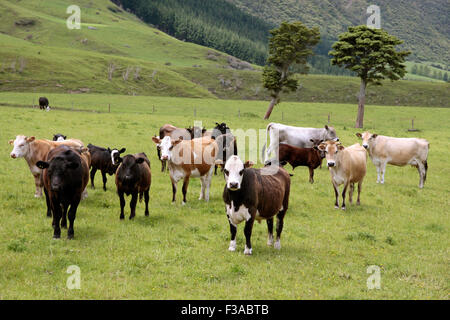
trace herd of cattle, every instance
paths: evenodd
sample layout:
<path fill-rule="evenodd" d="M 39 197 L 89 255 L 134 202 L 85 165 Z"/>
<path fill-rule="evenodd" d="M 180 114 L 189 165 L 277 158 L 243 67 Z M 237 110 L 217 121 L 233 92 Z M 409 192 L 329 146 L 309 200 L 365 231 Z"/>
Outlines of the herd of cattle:
<path fill-rule="evenodd" d="M 427 161 L 429 144 L 426 140 L 417 138 L 396 138 L 364 132 L 355 134 L 362 139 L 362 146 L 357 143 L 346 148 L 342 145 L 333 127 L 315 128 L 303 128 L 274 123 L 269 124 L 266 129 L 271 141 L 265 153 L 265 144 L 262 151 L 265 167 L 258 169 L 252 168 L 253 163 L 249 161 L 243 162 L 238 155 L 236 138 L 225 123 L 217 123 L 213 131 L 197 127 L 180 128 L 167 124 L 160 128 L 159 136 L 153 136 L 152 141 L 156 144 L 162 172 L 169 170 L 173 193 L 172 202 L 175 202 L 178 182 L 183 179 L 182 191 L 183 197 L 182 204 L 186 203 L 186 195 L 190 178 L 200 178 L 201 184 L 200 198 L 208 202 L 212 176 L 220 166 L 226 182 L 223 194 L 231 234 L 230 251 L 235 251 L 237 225 L 245 220 L 244 232 L 246 239 L 244 254 L 253 254 L 250 240 L 254 221 L 266 220 L 268 231 L 268 245 L 279 249 L 284 217 L 289 205 L 290 175 L 283 167 L 288 163 L 293 167 L 304 166 L 309 167 L 309 181 L 313 184 L 314 170 L 326 159 L 335 193 L 335 207 L 339 208 L 339 185 L 344 184 L 341 208 L 345 210 L 346 191 L 349 187 L 349 202 L 352 203 L 354 184 L 358 184 L 357 204 L 360 204 L 361 186 L 366 173 L 367 152 L 378 171 L 377 183 L 384 183 L 385 165 L 390 164 L 398 166 L 411 165 L 417 167 L 420 178 L 419 187 L 423 188 L 428 168 Z M 122 156 L 126 149 L 104 148 L 90 144 L 85 147 L 82 141 L 68 138 L 61 134 L 55 134 L 52 141 L 19 135 L 9 142 L 13 147 L 11 158 L 25 158 L 34 177 L 36 189 L 35 197 L 41 197 L 44 190 L 47 207 L 47 216 L 53 216 L 54 238 L 60 238 L 61 228 L 67 228 L 66 215 L 69 219 L 68 238 L 74 238 L 73 226 L 78 205 L 87 194 L 86 188 L 90 177 L 92 189 L 96 172 L 100 170 L 103 180 L 103 188 L 106 192 L 107 175 L 115 175 L 115 182 L 120 203 L 120 219 L 124 219 L 125 195 L 131 195 L 129 219 L 134 217 L 138 198 L 145 201 L 145 216 L 149 215 L 148 205 L 151 182 L 150 161 L 144 152 Z M 273 221 L 276 216 L 277 222 L 275 244 L 273 237 Z M 276 157 L 270 158 L 271 153 Z"/>

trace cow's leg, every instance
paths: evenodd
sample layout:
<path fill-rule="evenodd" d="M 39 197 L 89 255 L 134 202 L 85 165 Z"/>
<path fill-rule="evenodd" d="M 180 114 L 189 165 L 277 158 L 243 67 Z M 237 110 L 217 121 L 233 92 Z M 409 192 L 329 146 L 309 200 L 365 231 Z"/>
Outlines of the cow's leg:
<path fill-rule="evenodd" d="M 189 181 L 190 177 L 188 175 L 184 177 L 182 189 L 183 197 L 182 205 L 185 205 L 186 203 L 186 196 L 189 183 Z M 203 188 L 203 183 L 202 185 L 202 190 Z"/>
<path fill-rule="evenodd" d="M 383 162 L 382 164 L 381 162 L 381 184 L 384 184 L 385 171 L 386 169 L 387 162 Z"/>
<path fill-rule="evenodd" d="M 62 213 L 61 228 L 67 228 L 67 215 L 69 204 L 65 205 L 61 205 L 62 209 Z"/>
<path fill-rule="evenodd" d="M 108 190 L 106 188 L 107 178 L 106 173 L 105 171 L 101 171 L 103 183 L 103 189 L 104 191 Z"/>
<path fill-rule="evenodd" d="M 334 188 L 335 196 L 335 208 L 338 209 L 339 209 L 339 194 L 338 185 L 334 182 L 332 182 Z"/>
<path fill-rule="evenodd" d="M 276 228 L 277 236 L 276 241 L 274 245 L 274 248 L 279 250 L 280 248 L 281 250 L 281 234 L 283 229 L 284 221 L 284 217 L 287 209 L 283 208 L 283 210 L 278 213 L 277 216 L 277 224 Z"/>
<path fill-rule="evenodd" d="M 61 218 L 62 214 L 61 206 L 59 202 L 56 198 L 56 197 L 51 200 L 52 202 L 53 221 L 52 226 L 53 224 L 54 231 L 53 238 L 55 239 L 59 239 L 61 234 L 60 223 Z"/>
<path fill-rule="evenodd" d="M 213 167 L 211 166 L 210 170 L 205 179 L 206 188 L 205 201 L 208 202 L 209 202 L 210 194 L 211 180 L 212 182 Z"/>
<path fill-rule="evenodd" d="M 214 175 L 217 175 L 217 170 L 218 166 L 216 165 L 215 164 L 214 171 Z"/>
<path fill-rule="evenodd" d="M 97 169 L 93 167 L 92 168 L 90 173 L 91 185 L 92 189 L 95 189 L 94 182 L 95 176 Z"/>
<path fill-rule="evenodd" d="M 42 191 L 43 187 L 41 183 L 40 174 L 41 173 L 36 173 L 38 174 L 33 174 L 35 181 L 35 185 L 36 189 L 35 193 L 35 197 L 38 198 L 42 197 Z"/>
<path fill-rule="evenodd" d="M 125 203 L 124 192 L 120 191 L 118 191 L 119 198 L 120 202 L 120 219 L 124 219 L 124 211 Z"/>
<path fill-rule="evenodd" d="M 132 193 L 132 198 L 130 202 L 130 214 L 129 218 L 130 220 L 134 218 L 135 216 L 136 205 L 137 203 L 138 198 L 138 194 L 139 193 L 136 192 Z"/>
<path fill-rule="evenodd" d="M 149 216 L 148 204 L 149 202 L 149 193 L 150 189 L 149 189 L 144 192 L 145 209 L 145 216 Z"/>
<path fill-rule="evenodd" d="M 201 176 L 200 179 L 201 184 L 201 188 L 200 193 L 199 200 L 205 199 L 206 182 L 205 179 L 206 176 Z"/>
<path fill-rule="evenodd" d="M 345 182 L 344 187 L 342 193 L 342 204 L 341 208 L 342 210 L 346 210 L 345 199 L 347 188 L 349 186 L 349 182 Z"/>
<path fill-rule="evenodd" d="M 358 192 L 357 201 L 357 205 L 360 205 L 360 195 L 362 188 L 362 183 L 363 181 L 362 180 L 358 182 Z"/>
<path fill-rule="evenodd" d="M 309 181 L 312 185 L 314 182 L 314 170 L 310 165 L 309 170 Z"/>
<path fill-rule="evenodd" d="M 423 188 L 424 184 L 425 170 L 424 164 L 418 160 L 417 161 L 417 168 L 419 173 L 420 179 L 419 184 L 419 188 Z"/>
<path fill-rule="evenodd" d="M 76 217 L 76 213 L 78 205 L 79 205 L 80 199 L 75 199 L 72 203 L 69 210 L 68 215 L 69 222 L 68 235 L 68 239 L 73 239 L 74 235 L 74 222 Z"/>
<path fill-rule="evenodd" d="M 47 212 L 47 217 L 51 217 L 52 215 L 50 199 L 48 193 L 48 192 L 44 187 L 44 193 L 46 198 Z"/>
<path fill-rule="evenodd" d="M 237 227 L 235 226 L 229 221 L 230 229 L 230 233 L 231 237 L 230 244 L 228 250 L 231 251 L 235 251 L 236 249 L 236 239 Z"/>
<path fill-rule="evenodd" d="M 349 196 L 349 203 L 352 204 L 352 201 L 354 189 L 354 183 L 350 183 Z"/>
<path fill-rule="evenodd" d="M 244 234 L 246 238 L 246 243 L 244 251 L 245 256 L 246 255 L 250 255 L 252 254 L 251 239 L 252 230 L 254 222 L 254 218 L 252 216 L 250 219 L 246 221 L 244 229 Z"/>
<path fill-rule="evenodd" d="M 271 218 L 266 220 L 267 224 L 268 232 L 268 237 L 267 244 L 268 246 L 272 246 L 273 244 L 273 218 Z"/>
<path fill-rule="evenodd" d="M 381 166 L 379 162 L 378 164 L 374 165 L 376 166 L 377 174 L 377 182 L 375 183 L 379 183 L 380 182 L 380 178 Z"/>

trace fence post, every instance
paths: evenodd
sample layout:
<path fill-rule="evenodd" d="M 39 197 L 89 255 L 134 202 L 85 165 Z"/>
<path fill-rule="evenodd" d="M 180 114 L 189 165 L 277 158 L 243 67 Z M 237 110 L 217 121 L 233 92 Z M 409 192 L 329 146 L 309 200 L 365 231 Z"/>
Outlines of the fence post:
<path fill-rule="evenodd" d="M 330 124 L 331 116 L 330 112 L 328 115 L 328 124 Z"/>
<path fill-rule="evenodd" d="M 108 104 L 108 111 L 110 114 L 111 107 L 110 109 L 110 104 Z"/>

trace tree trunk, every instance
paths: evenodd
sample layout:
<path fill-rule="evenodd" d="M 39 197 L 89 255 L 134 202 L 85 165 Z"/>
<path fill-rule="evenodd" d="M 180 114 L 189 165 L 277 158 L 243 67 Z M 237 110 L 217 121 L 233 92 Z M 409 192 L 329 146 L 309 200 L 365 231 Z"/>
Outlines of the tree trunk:
<path fill-rule="evenodd" d="M 355 128 L 363 128 L 364 111 L 365 99 L 365 90 L 367 85 L 365 81 L 362 78 L 360 87 L 359 98 L 358 110 L 357 117 L 356 121 Z"/>
<path fill-rule="evenodd" d="M 264 120 L 270 119 L 269 118 L 272 112 L 275 105 L 277 104 L 278 98 L 274 97 L 272 97 L 272 99 L 268 108 L 264 117 Z"/>

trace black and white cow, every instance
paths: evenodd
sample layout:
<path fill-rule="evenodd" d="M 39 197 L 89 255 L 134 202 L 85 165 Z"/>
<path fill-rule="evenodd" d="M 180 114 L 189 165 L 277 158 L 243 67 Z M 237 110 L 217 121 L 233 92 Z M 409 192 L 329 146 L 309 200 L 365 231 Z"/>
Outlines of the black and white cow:
<path fill-rule="evenodd" d="M 230 226 L 231 240 L 229 247 L 229 251 L 235 251 L 236 247 L 236 238 L 237 226 L 240 222 L 245 221 L 244 233 L 246 238 L 246 242 L 244 254 L 248 255 L 252 255 L 251 237 L 253 225 L 255 220 L 266 220 L 268 229 L 268 241 L 267 243 L 270 247 L 273 243 L 273 218 L 277 216 L 277 228 L 276 226 L 277 237 L 274 246 L 277 250 L 281 248 L 280 238 L 283 227 L 283 219 L 288 208 L 290 188 L 290 177 L 287 171 L 280 167 L 276 170 L 272 167 L 266 167 L 259 169 L 250 168 L 251 164 L 248 160 L 245 164 L 238 156 L 231 156 L 225 164 L 224 172 L 226 183 L 223 193 L 223 197 Z"/>
<path fill-rule="evenodd" d="M 52 140 L 55 141 L 65 141 L 67 138 L 68 137 L 62 134 L 58 133 L 56 135 L 55 133 Z"/>
<path fill-rule="evenodd" d="M 39 100 L 39 106 L 41 110 L 45 110 L 45 109 L 49 110 L 50 106 L 49 108 L 49 102 L 47 98 L 45 97 L 40 97 Z"/>

